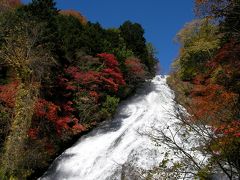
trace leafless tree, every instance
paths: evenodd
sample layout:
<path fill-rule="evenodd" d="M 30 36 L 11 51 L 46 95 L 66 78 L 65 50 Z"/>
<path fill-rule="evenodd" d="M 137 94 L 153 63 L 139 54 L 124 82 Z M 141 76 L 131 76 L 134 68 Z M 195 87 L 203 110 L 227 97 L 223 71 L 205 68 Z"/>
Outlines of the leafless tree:
<path fill-rule="evenodd" d="M 239 179 L 240 175 L 239 173 L 238 164 L 234 163 L 231 159 L 226 156 L 222 156 L 221 153 L 214 150 L 211 145 L 215 143 L 219 143 L 218 138 L 223 135 L 214 133 L 213 128 L 206 124 L 205 120 L 199 120 L 195 123 L 191 120 L 194 119 L 193 115 L 189 115 L 182 106 L 176 104 L 174 113 L 169 113 L 171 120 L 176 122 L 170 126 L 166 125 L 165 127 L 161 128 L 152 126 L 150 131 L 138 132 L 142 135 L 148 136 L 158 146 L 165 146 L 170 151 L 174 153 L 174 157 L 170 157 L 168 151 L 163 160 L 156 169 L 149 171 L 149 175 L 158 174 L 167 178 L 178 179 L 192 179 L 198 177 L 208 179 L 212 179 L 215 177 L 225 179 Z M 224 151 L 229 147 L 222 147 L 223 152 Z M 178 159 L 176 162 L 173 158 Z"/>

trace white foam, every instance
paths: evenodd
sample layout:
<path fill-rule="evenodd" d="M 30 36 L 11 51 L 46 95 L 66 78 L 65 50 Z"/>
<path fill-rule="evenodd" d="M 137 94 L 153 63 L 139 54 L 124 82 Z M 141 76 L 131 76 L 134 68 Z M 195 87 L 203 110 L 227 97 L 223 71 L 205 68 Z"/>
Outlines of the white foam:
<path fill-rule="evenodd" d="M 166 77 L 160 76 L 156 76 L 151 82 L 149 86 L 149 91 L 143 92 L 131 99 L 120 108 L 118 113 L 113 121 L 114 126 L 110 124 L 112 131 L 108 130 L 104 125 L 81 139 L 72 147 L 66 150 L 60 157 L 56 159 L 54 163 L 41 179 L 44 180 L 65 180 L 93 180 L 120 179 L 120 173 L 117 173 L 123 164 L 130 161 L 140 168 L 146 169 L 150 169 L 158 165 L 163 158 L 163 154 L 166 150 L 166 147 L 162 146 L 160 147 L 155 145 L 148 137 L 139 135 L 138 131 L 151 131 L 151 126 L 158 128 L 162 128 L 166 126 L 173 126 L 177 120 L 170 117 L 170 113 L 174 113 L 174 104 L 173 100 L 174 96 L 172 92 L 166 83 Z M 117 123 L 118 127 L 114 127 Z"/>

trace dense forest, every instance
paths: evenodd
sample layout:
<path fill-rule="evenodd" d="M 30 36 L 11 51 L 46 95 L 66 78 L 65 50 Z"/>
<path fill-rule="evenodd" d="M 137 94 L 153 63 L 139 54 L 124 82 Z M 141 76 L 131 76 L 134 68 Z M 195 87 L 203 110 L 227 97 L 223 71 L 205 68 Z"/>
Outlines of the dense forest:
<path fill-rule="evenodd" d="M 202 140 L 201 151 L 206 155 L 210 156 L 210 159 L 204 167 L 198 167 L 200 177 L 206 179 L 208 175 L 218 170 L 224 173 L 230 179 L 239 179 L 240 175 L 240 81 L 240 10 L 240 0 L 196 0 L 195 7 L 196 19 L 186 25 L 176 36 L 176 41 L 181 45 L 179 55 L 173 64 L 173 71 L 168 79 L 168 82 L 176 94 L 176 98 L 177 102 L 184 106 L 191 115 L 190 118 L 184 120 L 184 123 L 192 129 Z"/>
<path fill-rule="evenodd" d="M 35 179 L 40 177 L 58 155 L 78 139 L 104 121 L 109 121 L 113 117 L 120 102 L 132 95 L 147 81 L 155 76 L 157 69 L 157 60 L 154 47 L 144 39 L 144 29 L 140 24 L 126 21 L 117 28 L 104 28 L 98 23 L 92 23 L 79 12 L 71 10 L 62 10 L 58 9 L 54 0 L 34 0 L 30 3 L 25 5 L 19 0 L 0 0 L 0 179 Z M 191 174 L 193 178 L 204 179 L 211 179 L 211 175 L 221 173 L 229 179 L 239 179 L 240 175 L 240 34 L 240 0 L 195 0 L 194 10 L 197 18 L 186 24 L 178 33 L 175 40 L 180 44 L 179 54 L 172 64 L 172 70 L 167 79 L 168 84 L 175 93 L 175 100 L 181 107 L 176 106 L 176 117 L 185 128 L 185 132 L 181 133 L 187 139 L 187 135 L 194 136 L 198 141 L 192 151 L 196 150 L 201 152 L 205 158 L 202 164 L 198 162 L 174 140 L 175 134 L 172 139 L 158 129 L 159 137 L 155 142 L 160 146 L 165 143 L 171 148 L 178 151 L 183 155 L 180 163 L 176 163 L 170 168 L 166 165 L 171 158 L 163 159 L 159 166 L 147 172 L 149 179 L 154 179 L 153 173 L 157 173 L 166 179 L 178 179 L 181 173 Z M 169 176 L 162 176 L 170 172 L 174 172 Z M 164 156 L 169 156 L 167 151 Z"/>
<path fill-rule="evenodd" d="M 120 101 L 131 95 L 144 81 L 154 76 L 156 69 L 156 59 L 153 46 L 144 39 L 144 30 L 140 24 L 126 21 L 118 28 L 105 29 L 98 23 L 92 23 L 79 13 L 71 10 L 62 11 L 56 8 L 56 3 L 52 0 L 34 0 L 25 6 L 16 0 L 0 0 L 0 11 L 0 179 L 33 179 L 41 175 L 55 157 L 77 138 L 94 127 L 99 123 L 112 117 Z"/>

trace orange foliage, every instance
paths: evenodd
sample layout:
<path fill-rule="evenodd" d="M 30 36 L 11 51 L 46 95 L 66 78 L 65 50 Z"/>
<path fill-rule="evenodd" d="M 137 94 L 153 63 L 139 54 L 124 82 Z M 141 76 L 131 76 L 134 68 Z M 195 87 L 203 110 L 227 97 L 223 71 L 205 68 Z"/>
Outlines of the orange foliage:
<path fill-rule="evenodd" d="M 207 79 L 207 78 L 205 74 L 199 74 L 197 75 L 196 75 L 194 79 L 192 81 L 193 84 L 198 85 L 202 85 L 209 82 L 204 81 Z"/>
<path fill-rule="evenodd" d="M 195 1 L 197 4 L 201 4 L 207 2 L 207 0 L 197 0 Z"/>
<path fill-rule="evenodd" d="M 5 10 L 10 8 L 14 8 L 20 6 L 21 5 L 21 1 L 19 0 L 0 0 L 0 11 L 1 9 Z"/>
<path fill-rule="evenodd" d="M 32 128 L 28 130 L 28 135 L 31 139 L 36 140 L 38 137 L 39 129 L 35 128 Z"/>
<path fill-rule="evenodd" d="M 96 91 L 91 91 L 90 90 L 89 95 L 94 98 L 97 103 L 100 96 Z"/>
<path fill-rule="evenodd" d="M 231 42 L 225 44 L 218 52 L 215 57 L 209 64 L 210 66 L 214 68 L 217 64 L 218 63 L 222 65 L 226 65 L 226 67 L 230 65 L 232 69 L 238 68 L 239 71 L 240 65 L 240 44 L 236 43 L 235 41 L 231 41 Z"/>
<path fill-rule="evenodd" d="M 11 7 L 15 7 L 21 5 L 21 0 L 8 0 L 9 4 Z"/>
<path fill-rule="evenodd" d="M 191 93 L 193 104 L 194 110 L 192 110 L 197 117 L 200 118 L 204 116 L 216 121 L 224 120 L 228 120 L 231 116 L 234 117 L 234 108 L 236 108 L 236 103 L 239 96 L 237 90 L 233 91 L 232 87 L 236 86 L 235 82 L 237 77 L 240 77 L 240 63 L 239 59 L 240 45 L 232 41 L 225 44 L 217 53 L 213 59 L 209 60 L 206 66 L 207 66 L 209 70 L 208 74 L 199 74 L 194 78 L 193 82 L 194 86 Z M 233 82 L 233 84 L 229 83 Z"/>
<path fill-rule="evenodd" d="M 86 85 L 88 85 L 92 83 L 100 83 L 100 81 L 99 76 L 100 76 L 99 72 L 90 71 L 84 72 L 82 72 L 78 67 L 74 67 L 72 66 L 65 69 L 65 72 L 70 75 L 74 80 L 76 82 L 79 84 Z M 74 83 L 73 83 L 65 78 L 60 81 L 64 81 L 68 82 L 68 86 L 71 86 L 65 88 L 70 89 L 74 90 L 76 88 L 72 87 Z"/>
<path fill-rule="evenodd" d="M 230 119 L 228 118 L 230 115 L 231 107 L 233 107 L 238 97 L 238 95 L 234 93 L 226 91 L 222 86 L 214 84 L 211 84 L 207 85 L 195 85 L 191 93 L 193 106 L 191 106 L 192 108 L 191 110 L 195 115 L 198 119 L 209 117 L 207 118 L 211 120 L 210 124 L 215 123 L 221 119 L 218 118 L 225 119 Z M 220 112 L 225 112 L 226 114 L 222 113 L 220 117 L 219 114 Z"/>
<path fill-rule="evenodd" d="M 39 99 L 35 105 L 35 114 L 38 118 L 42 118 L 46 119 L 54 124 L 57 132 L 60 136 L 63 130 L 67 130 L 76 132 L 84 131 L 86 130 L 84 126 L 80 124 L 79 125 L 79 120 L 76 118 L 72 118 L 71 116 L 73 111 L 75 111 L 75 109 L 70 106 L 73 104 L 70 100 L 66 104 L 62 104 L 62 109 L 65 113 L 68 116 L 63 116 L 63 117 L 58 115 L 58 111 L 62 110 L 61 109 L 60 107 L 49 101 L 47 101 L 43 99 Z M 35 135 L 33 130 L 32 130 L 30 132 L 29 130 L 29 135 L 33 140 L 35 137 Z M 69 123 L 74 123 L 73 127 L 69 126 Z"/>
<path fill-rule="evenodd" d="M 114 68 L 118 66 L 119 64 L 116 58 L 113 54 L 103 53 L 99 54 L 97 56 L 103 59 L 105 64 L 106 64 L 107 67 Z"/>
<path fill-rule="evenodd" d="M 86 129 L 83 125 L 79 124 L 75 124 L 72 128 L 74 133 L 76 134 L 80 132 L 86 131 Z"/>
<path fill-rule="evenodd" d="M 213 67 L 217 64 L 215 63 L 225 63 L 227 62 L 233 64 L 237 63 L 239 66 L 239 56 L 240 44 L 236 42 L 233 40 L 231 40 L 231 41 L 223 45 L 223 46 L 218 52 L 215 56 L 213 60 L 210 61 L 209 66 Z"/>
<path fill-rule="evenodd" d="M 80 12 L 73 10 L 61 10 L 59 13 L 63 15 L 72 16 L 76 18 L 80 21 L 81 24 L 86 25 L 87 24 L 87 20 L 83 15 L 82 16 Z"/>
<path fill-rule="evenodd" d="M 119 88 L 119 86 L 125 86 L 126 84 L 122 74 L 119 68 L 119 64 L 116 58 L 113 54 L 103 53 L 96 55 L 99 57 L 103 60 L 103 62 L 106 67 L 101 72 L 100 77 L 103 82 L 104 84 L 105 82 L 105 86 L 107 89 L 111 89 L 117 92 Z"/>
<path fill-rule="evenodd" d="M 126 58 L 125 64 L 126 66 L 130 71 L 131 72 L 135 75 L 139 77 L 144 77 L 146 73 L 143 67 L 143 66 L 137 58 L 128 58 L 127 60 Z"/>
<path fill-rule="evenodd" d="M 120 86 L 124 86 L 126 84 L 122 74 L 119 68 L 119 64 L 117 60 L 113 54 L 103 53 L 96 55 L 101 58 L 98 60 L 101 61 L 102 65 L 103 65 L 101 70 L 97 71 L 91 71 L 93 70 L 86 71 L 82 71 L 79 67 L 71 66 L 65 69 L 65 72 L 68 76 L 68 78 L 62 77 L 59 78 L 59 82 L 63 87 L 64 85 L 66 90 L 74 91 L 78 91 L 82 88 L 91 90 L 92 91 L 98 91 L 102 89 L 112 90 L 115 92 L 117 92 Z"/>
<path fill-rule="evenodd" d="M 76 110 L 72 107 L 73 102 L 69 101 L 67 103 L 62 105 L 64 111 L 70 114 Z"/>
<path fill-rule="evenodd" d="M 18 83 L 17 81 L 4 85 L 1 85 L 0 88 L 0 103 L 4 103 L 4 105 L 9 106 L 7 107 L 13 108 L 15 104 L 15 96 L 17 91 Z"/>

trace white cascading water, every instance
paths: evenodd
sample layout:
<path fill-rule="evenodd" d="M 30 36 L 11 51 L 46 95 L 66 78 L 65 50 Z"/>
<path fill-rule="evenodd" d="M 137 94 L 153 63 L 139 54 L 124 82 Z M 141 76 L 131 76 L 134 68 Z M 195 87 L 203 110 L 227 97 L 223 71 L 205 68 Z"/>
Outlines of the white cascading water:
<path fill-rule="evenodd" d="M 135 96 L 124 102 L 120 106 L 117 113 L 112 121 L 104 123 L 87 135 L 83 136 L 75 145 L 65 151 L 62 155 L 57 158 L 46 173 L 39 179 L 44 180 L 120 180 L 122 176 L 130 177 L 131 172 L 123 169 L 129 164 L 137 168 L 148 170 L 158 165 L 163 159 L 163 155 L 166 150 L 163 146 L 159 147 L 147 136 L 143 136 L 140 132 L 144 132 L 149 131 L 152 126 L 159 128 L 169 126 L 174 126 L 177 120 L 171 117 L 171 113 L 174 113 L 174 95 L 166 83 L 166 76 L 161 76 L 159 75 L 154 78 L 146 87 L 135 95 Z M 136 179 L 141 179 L 140 177 Z"/>

